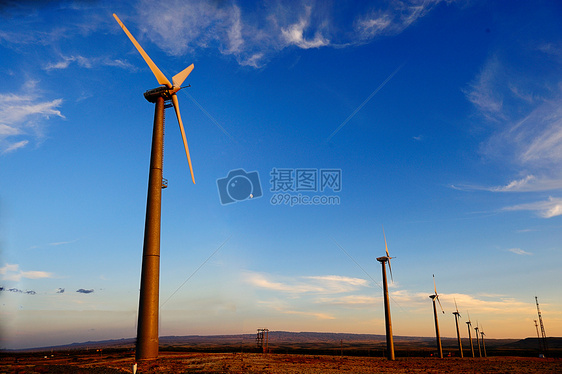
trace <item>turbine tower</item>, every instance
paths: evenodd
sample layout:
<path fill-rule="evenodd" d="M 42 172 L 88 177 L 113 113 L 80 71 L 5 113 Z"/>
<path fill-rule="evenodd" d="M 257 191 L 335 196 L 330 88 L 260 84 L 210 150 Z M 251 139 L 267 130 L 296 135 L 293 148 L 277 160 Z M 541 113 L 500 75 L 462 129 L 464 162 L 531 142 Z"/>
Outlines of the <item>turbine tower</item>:
<path fill-rule="evenodd" d="M 484 338 L 485 334 L 481 326 L 481 330 L 480 332 L 481 336 L 481 340 L 484 354 L 484 357 L 487 357 L 486 349 L 485 344 Z"/>
<path fill-rule="evenodd" d="M 471 323 L 469 313 L 468 315 L 468 319 L 470 319 L 466 322 L 468 330 L 469 339 L 471 350 L 472 356 L 474 359 L 475 355 L 473 344 L 473 341 L 471 335 Z"/>
<path fill-rule="evenodd" d="M 479 330 L 478 325 L 478 321 L 477 324 L 475 328 L 474 328 L 476 332 L 477 345 L 478 347 L 479 357 L 482 357 L 482 354 L 479 340 L 478 331 Z"/>
<path fill-rule="evenodd" d="M 459 351 L 460 357 L 463 358 L 463 352 L 459 329 L 458 320 L 461 316 L 458 310 L 458 305 L 457 307 L 456 299 L 454 299 L 455 303 L 456 311 L 451 313 L 454 315 L 455 319 L 457 336 Z"/>
<path fill-rule="evenodd" d="M 162 176 L 164 131 L 164 111 L 167 102 L 171 101 L 177 117 L 184 145 L 193 183 L 195 183 L 185 132 L 181 118 L 176 93 L 181 89 L 181 85 L 193 69 L 193 64 L 174 76 L 171 83 L 155 64 L 117 16 L 112 14 L 148 65 L 161 87 L 145 92 L 144 97 L 150 102 L 155 104 L 155 110 L 147 200 L 140 290 L 136 348 L 136 360 L 149 360 L 158 358 L 158 346 L 159 342 L 158 327 L 159 295 L 160 251 L 161 201 L 161 190 L 167 186 Z"/>
<path fill-rule="evenodd" d="M 432 299 L 433 305 L 434 318 L 436 335 L 436 340 L 438 351 L 439 357 L 443 359 L 443 353 L 441 341 L 439 331 L 438 319 L 436 305 L 435 301 L 437 300 L 438 301 L 440 306 L 443 313 L 445 313 L 439 300 L 439 296 L 436 289 L 436 288 L 435 278 L 433 274 L 434 286 L 434 288 L 435 294 L 428 296 Z"/>
<path fill-rule="evenodd" d="M 384 232 L 384 226 L 383 229 L 383 233 L 385 244 L 386 256 L 378 257 L 377 260 L 381 263 L 382 267 L 383 289 L 384 298 L 385 318 L 386 333 L 387 355 L 388 360 L 395 360 L 394 346 L 393 341 L 390 307 L 389 295 L 388 288 L 386 272 L 386 267 L 385 265 L 387 261 L 388 263 L 389 270 L 392 281 L 392 274 L 390 261 L 391 257 L 389 255 L 386 239 Z"/>

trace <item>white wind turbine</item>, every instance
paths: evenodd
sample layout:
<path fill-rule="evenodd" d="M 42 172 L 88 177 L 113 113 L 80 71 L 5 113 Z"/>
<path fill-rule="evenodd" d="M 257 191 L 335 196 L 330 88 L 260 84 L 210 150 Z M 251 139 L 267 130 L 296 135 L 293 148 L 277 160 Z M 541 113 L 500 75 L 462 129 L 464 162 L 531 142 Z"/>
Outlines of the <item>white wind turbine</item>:
<path fill-rule="evenodd" d="M 471 322 L 470 317 L 468 312 L 467 311 L 468 317 L 468 321 L 466 322 L 468 329 L 469 340 L 471 349 L 472 356 L 474 359 L 475 355 L 473 344 L 473 341 L 471 335 Z"/>
<path fill-rule="evenodd" d="M 164 131 L 164 111 L 167 102 L 171 101 L 176 114 L 180 129 L 193 183 L 195 182 L 186 136 L 180 114 L 178 101 L 176 93 L 181 89 L 181 85 L 193 69 L 193 64 L 174 76 L 171 83 L 155 64 L 117 16 L 113 13 L 114 17 L 143 58 L 161 86 L 144 93 L 145 98 L 150 102 L 155 104 L 155 109 L 150 166 L 144 238 L 137 332 L 136 355 L 136 360 L 149 360 L 158 358 L 158 346 L 159 342 L 158 329 L 159 294 L 160 249 L 161 203 L 161 191 L 168 186 L 162 176 Z"/>
<path fill-rule="evenodd" d="M 484 354 L 484 357 L 487 357 L 486 349 L 485 344 L 484 338 L 485 334 L 483 330 L 482 325 L 480 327 L 481 340 Z"/>
<path fill-rule="evenodd" d="M 478 332 L 479 328 L 478 326 L 478 322 L 477 320 L 477 324 L 475 328 L 474 328 L 476 332 L 477 345 L 478 347 L 479 357 L 482 357 L 482 353 L 479 339 Z"/>
<path fill-rule="evenodd" d="M 438 350 L 439 357 L 443 359 L 443 353 L 441 341 L 439 332 L 439 328 L 437 312 L 435 301 L 437 300 L 440 306 L 443 313 L 445 313 L 439 300 L 439 296 L 436 289 L 436 287 L 435 278 L 433 274 L 434 286 L 434 294 L 429 296 L 432 299 L 433 305 L 434 318 L 436 335 L 436 342 Z"/>
<path fill-rule="evenodd" d="M 386 272 L 386 267 L 385 265 L 387 261 L 388 263 L 389 270 L 392 281 L 392 274 L 390 260 L 392 257 L 389 256 L 388 248 L 384 231 L 384 226 L 383 228 L 383 233 L 385 245 L 386 256 L 378 257 L 377 260 L 381 263 L 382 267 L 383 287 L 385 314 L 386 339 L 387 347 L 387 358 L 390 360 L 395 360 L 394 346 L 393 342 L 392 327 L 390 309 L 390 305 L 388 288 Z"/>
<path fill-rule="evenodd" d="M 454 299 L 456 311 L 451 313 L 455 316 L 456 330 L 460 357 L 462 358 L 464 357 L 463 354 L 462 344 L 460 336 L 459 326 L 458 324 L 458 320 L 461 316 L 458 310 L 458 305 L 457 307 L 456 299 Z"/>

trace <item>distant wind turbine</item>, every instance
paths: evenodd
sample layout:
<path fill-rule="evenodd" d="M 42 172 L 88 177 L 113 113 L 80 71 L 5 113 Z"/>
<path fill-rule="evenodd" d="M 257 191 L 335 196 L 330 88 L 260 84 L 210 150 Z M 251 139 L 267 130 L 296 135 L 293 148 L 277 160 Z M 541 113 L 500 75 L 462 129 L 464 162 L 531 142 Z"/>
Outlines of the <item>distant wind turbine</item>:
<path fill-rule="evenodd" d="M 458 305 L 457 307 L 456 299 L 454 299 L 456 311 L 451 313 L 454 315 L 455 319 L 457 336 L 459 351 L 460 357 L 463 358 L 463 352 L 459 329 L 458 320 L 461 316 L 458 310 Z"/>
<path fill-rule="evenodd" d="M 386 267 L 385 265 L 388 261 L 389 273 L 390 271 L 391 280 L 393 280 L 390 261 L 391 257 L 389 255 L 388 248 L 384 231 L 384 226 L 383 228 L 383 233 L 385 245 L 386 256 L 378 257 L 377 260 L 381 263 L 382 267 L 383 287 L 385 314 L 386 337 L 387 349 L 387 358 L 390 360 L 395 360 L 394 346 L 393 341 L 390 307 L 389 295 L 388 288 L 386 272 Z"/>
<path fill-rule="evenodd" d="M 148 102 L 155 103 L 155 109 L 147 201 L 142 264 L 136 349 L 136 360 L 150 360 L 158 358 L 158 346 L 159 342 L 158 327 L 159 299 L 160 247 L 161 203 L 162 189 L 167 187 L 167 183 L 162 176 L 164 133 L 164 110 L 171 102 L 175 110 L 181 133 L 193 183 L 195 183 L 191 161 L 184 128 L 180 115 L 178 99 L 176 93 L 181 89 L 181 85 L 194 68 L 193 64 L 174 76 L 171 83 L 155 64 L 117 16 L 113 13 L 114 17 L 145 61 L 161 86 L 143 93 Z"/>
<path fill-rule="evenodd" d="M 429 296 L 432 299 L 433 305 L 434 318 L 436 335 L 436 340 L 438 351 L 439 357 L 443 359 L 443 353 L 441 341 L 439 332 L 439 328 L 437 312 L 436 305 L 435 301 L 437 300 L 440 306 L 443 313 L 445 313 L 439 300 L 439 296 L 436 289 L 436 287 L 435 278 L 433 274 L 434 286 L 434 294 Z"/>
<path fill-rule="evenodd" d="M 474 359 L 475 355 L 472 338 L 471 335 L 471 322 L 470 317 L 467 311 L 469 321 L 466 322 L 468 329 L 469 340 L 471 349 L 472 356 Z"/>
<path fill-rule="evenodd" d="M 479 339 L 478 332 L 479 328 L 478 326 L 478 322 L 477 320 L 477 324 L 475 328 L 474 328 L 476 332 L 477 345 L 478 347 L 479 357 L 482 357 L 482 354 Z"/>
<path fill-rule="evenodd" d="M 484 338 L 485 334 L 481 325 L 481 332 L 480 330 L 482 344 L 484 355 L 484 357 L 487 357 L 486 349 L 485 344 Z"/>

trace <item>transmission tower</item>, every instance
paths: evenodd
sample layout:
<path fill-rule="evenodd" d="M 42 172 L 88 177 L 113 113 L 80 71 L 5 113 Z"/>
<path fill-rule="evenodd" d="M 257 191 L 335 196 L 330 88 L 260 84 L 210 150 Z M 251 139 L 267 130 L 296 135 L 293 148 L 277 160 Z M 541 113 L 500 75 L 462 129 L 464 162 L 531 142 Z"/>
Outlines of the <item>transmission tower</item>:
<path fill-rule="evenodd" d="M 541 332 L 543 344 L 544 354 L 548 350 L 547 341 L 546 335 L 542 318 L 541 312 L 539 307 L 538 298 L 539 297 L 535 296 L 536 303 L 539 321 Z"/>
<path fill-rule="evenodd" d="M 267 329 L 257 329 L 257 333 L 256 342 L 258 348 L 264 352 L 262 353 L 268 353 L 269 349 L 268 348 L 268 334 L 269 330 Z M 264 343 L 264 335 L 265 337 L 265 346 Z"/>

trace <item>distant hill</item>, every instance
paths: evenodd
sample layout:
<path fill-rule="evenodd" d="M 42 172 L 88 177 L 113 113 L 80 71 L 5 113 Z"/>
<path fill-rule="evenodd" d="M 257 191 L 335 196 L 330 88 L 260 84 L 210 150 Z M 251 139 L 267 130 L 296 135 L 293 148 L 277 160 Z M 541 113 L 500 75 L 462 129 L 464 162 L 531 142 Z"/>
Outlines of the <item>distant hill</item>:
<path fill-rule="evenodd" d="M 539 345 L 538 338 L 525 338 L 527 339 L 519 340 L 506 344 L 503 348 L 524 349 L 538 349 Z M 558 337 L 547 338 L 547 343 L 548 349 L 558 350 L 562 350 L 562 338 Z"/>
<path fill-rule="evenodd" d="M 269 331 L 268 336 L 268 347 L 271 352 L 285 353 L 338 354 L 369 356 L 382 356 L 386 347 L 385 335 L 339 333 Z M 199 335 L 183 336 L 168 336 L 160 337 L 160 344 L 161 350 L 174 350 L 208 352 L 245 352 L 256 351 L 256 334 L 241 334 L 237 335 L 221 335 L 203 336 Z M 486 350 L 489 355 L 500 355 L 533 356 L 538 355 L 538 343 L 536 338 L 516 339 L 491 339 L 485 338 Z M 91 341 L 58 346 L 12 351 L 17 352 L 78 350 L 85 351 L 94 349 L 111 350 L 127 350 L 134 349 L 135 343 L 135 338 L 98 341 Z M 394 342 L 397 355 L 419 356 L 429 355 L 435 351 L 435 337 L 394 336 Z M 458 355 L 457 338 L 442 338 L 442 344 L 445 355 Z M 562 338 L 548 338 L 548 345 L 552 356 L 560 357 L 562 350 Z M 463 337 L 462 342 L 465 355 L 469 355 L 470 351 L 468 339 Z M 476 340 L 472 339 L 476 350 Z"/>

